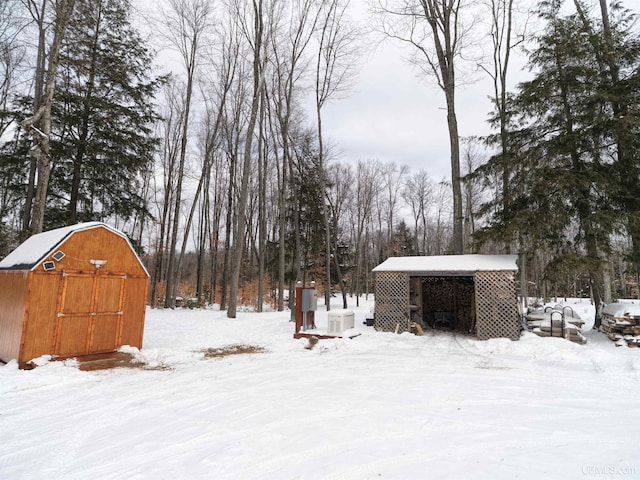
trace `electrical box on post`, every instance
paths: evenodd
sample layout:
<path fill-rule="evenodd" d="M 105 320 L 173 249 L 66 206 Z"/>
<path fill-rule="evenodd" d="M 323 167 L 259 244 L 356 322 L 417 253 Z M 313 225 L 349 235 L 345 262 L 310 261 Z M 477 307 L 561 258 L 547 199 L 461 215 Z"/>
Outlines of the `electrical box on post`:
<path fill-rule="evenodd" d="M 303 288 L 301 294 L 302 292 L 302 298 L 301 311 L 304 312 L 317 311 L 317 297 L 315 288 L 312 289 L 308 288 Z"/>
<path fill-rule="evenodd" d="M 296 327 L 294 336 L 298 334 L 301 330 L 315 329 L 314 315 L 317 308 L 317 296 L 314 283 L 312 282 L 310 286 L 303 286 L 302 282 L 297 283 L 295 293 L 295 311 Z"/>

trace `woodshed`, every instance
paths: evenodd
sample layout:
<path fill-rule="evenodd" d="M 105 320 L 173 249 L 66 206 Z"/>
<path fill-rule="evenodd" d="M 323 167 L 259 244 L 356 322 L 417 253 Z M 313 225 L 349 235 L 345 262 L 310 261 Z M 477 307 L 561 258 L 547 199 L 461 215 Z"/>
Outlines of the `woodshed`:
<path fill-rule="evenodd" d="M 518 313 L 515 280 L 517 268 L 516 255 L 448 255 L 435 256 L 391 257 L 373 269 L 375 276 L 375 328 L 380 331 L 412 331 L 412 326 L 418 325 L 424 328 L 446 328 L 475 335 L 479 339 L 505 337 L 515 340 L 519 338 L 521 324 Z"/>
<path fill-rule="evenodd" d="M 53 230 L 32 236 L 0 262 L 0 359 L 6 362 L 15 358 L 21 364 L 46 354 L 61 357 L 84 356 L 115 351 L 123 345 L 142 347 L 147 292 L 149 275 L 126 236 L 103 223 L 91 222 Z"/>

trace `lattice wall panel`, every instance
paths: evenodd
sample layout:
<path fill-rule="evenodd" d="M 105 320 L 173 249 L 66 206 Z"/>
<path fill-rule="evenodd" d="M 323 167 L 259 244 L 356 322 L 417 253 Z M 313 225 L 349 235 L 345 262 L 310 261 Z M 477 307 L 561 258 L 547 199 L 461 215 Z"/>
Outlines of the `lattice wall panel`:
<path fill-rule="evenodd" d="M 399 272 L 376 272 L 375 300 L 375 329 L 379 331 L 394 331 L 399 323 L 399 333 L 410 330 L 409 321 L 409 278 L 408 274 Z"/>
<path fill-rule="evenodd" d="M 476 272 L 475 277 L 476 311 L 476 335 L 478 339 L 483 340 L 494 338 L 505 337 L 515 340 L 519 338 L 520 332 L 520 323 L 518 317 L 514 272 Z"/>

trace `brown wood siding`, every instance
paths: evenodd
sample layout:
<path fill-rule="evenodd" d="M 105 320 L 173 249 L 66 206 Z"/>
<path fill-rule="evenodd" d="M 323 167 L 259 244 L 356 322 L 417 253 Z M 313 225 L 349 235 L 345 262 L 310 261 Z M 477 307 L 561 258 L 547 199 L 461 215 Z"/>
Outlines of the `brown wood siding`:
<path fill-rule="evenodd" d="M 57 316 L 57 308 L 61 285 L 61 276 L 56 274 L 32 272 L 30 286 L 25 327 L 22 340 L 23 344 L 20 355 L 20 362 L 25 362 L 46 354 L 53 354 Z"/>
<path fill-rule="evenodd" d="M 119 335 L 122 329 L 123 316 L 124 292 L 125 276 L 120 275 L 116 276 L 106 276 L 99 274 L 97 280 L 97 292 L 93 309 L 95 313 L 91 327 L 89 352 L 92 354 L 112 351 L 118 348 L 121 344 L 119 340 Z"/>
<path fill-rule="evenodd" d="M 146 303 L 145 303 L 148 285 L 148 278 L 127 278 L 125 284 L 123 314 L 123 326 L 121 334 L 121 345 L 128 345 L 141 348 L 142 344 L 144 326 L 144 322 L 146 311 Z"/>
<path fill-rule="evenodd" d="M 56 250 L 50 252 L 53 254 L 60 249 L 66 256 L 59 261 L 54 260 L 57 270 L 80 272 L 84 271 L 93 273 L 96 269 L 95 265 L 91 264 L 90 259 L 107 261 L 100 269 L 101 273 L 121 273 L 125 272 L 130 275 L 148 276 L 135 253 L 131 248 L 126 239 L 103 227 L 97 227 L 72 233 Z M 43 269 L 42 262 L 52 260 L 51 255 L 46 258 L 36 267 L 36 271 Z"/>
<path fill-rule="evenodd" d="M 96 276 L 94 272 L 65 272 L 62 278 L 63 284 L 56 315 L 57 321 L 55 338 L 56 338 L 54 353 L 60 356 L 87 355 L 89 353 L 90 329 L 92 318 L 93 295 Z"/>
<path fill-rule="evenodd" d="M 67 356 L 86 355 L 90 352 L 87 347 L 88 341 L 88 335 L 91 318 L 91 315 L 76 315 L 78 316 L 61 317 L 58 332 L 58 338 L 56 343 L 55 354 L 59 356 Z"/>
<path fill-rule="evenodd" d="M 98 314 L 103 313 L 116 313 L 122 310 L 121 300 L 122 294 L 122 285 L 125 280 L 124 276 L 103 276 L 101 275 L 99 279 L 99 295 L 97 296 L 97 300 L 95 310 Z"/>
<path fill-rule="evenodd" d="M 117 314 L 115 315 L 100 315 L 95 317 L 92 327 L 91 338 L 91 342 L 89 350 L 91 354 L 111 352 L 121 346 L 117 340 L 118 332 L 120 326 L 121 316 Z"/>
<path fill-rule="evenodd" d="M 65 314 L 84 313 L 89 313 L 91 310 L 91 296 L 94 280 L 93 275 L 76 275 L 73 272 L 64 278 L 66 283 L 63 296 L 61 313 Z"/>
<path fill-rule="evenodd" d="M 24 271 L 0 271 L 0 293 L 2 300 L 2 304 L 0 307 L 0 359 L 6 362 L 12 359 L 18 359 L 24 323 L 25 309 L 28 287 L 28 272 Z"/>

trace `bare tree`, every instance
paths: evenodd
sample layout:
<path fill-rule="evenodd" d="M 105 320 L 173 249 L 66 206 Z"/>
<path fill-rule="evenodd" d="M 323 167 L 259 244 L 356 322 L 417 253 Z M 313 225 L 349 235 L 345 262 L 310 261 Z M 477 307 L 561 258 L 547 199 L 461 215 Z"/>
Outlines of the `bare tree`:
<path fill-rule="evenodd" d="M 178 272 L 176 254 L 185 164 L 189 131 L 190 113 L 196 69 L 198 65 L 202 38 L 208 26 L 209 18 L 212 11 L 209 0 L 168 0 L 168 10 L 164 12 L 164 19 L 167 29 L 166 36 L 172 47 L 176 49 L 180 55 L 185 70 L 186 80 L 184 99 L 184 114 L 182 120 L 182 127 L 176 183 L 172 231 L 169 239 L 170 243 L 168 254 L 167 273 L 167 285 L 165 299 L 165 307 L 174 308 L 178 281 Z M 188 231 L 184 231 L 183 236 L 188 236 Z"/>
<path fill-rule="evenodd" d="M 353 170 L 347 164 L 338 164 L 328 173 L 328 177 L 331 187 L 327 192 L 328 207 L 333 221 L 331 226 L 334 237 L 333 252 L 334 250 L 333 260 L 343 298 L 343 309 L 347 308 L 346 290 L 338 256 L 338 253 L 341 241 L 341 235 L 340 222 L 347 208 L 349 202 L 353 195 L 352 188 L 354 180 Z"/>
<path fill-rule="evenodd" d="M 473 138 L 466 138 L 463 143 L 463 161 L 465 177 L 463 182 L 464 194 L 464 235 L 466 250 L 473 251 L 475 247 L 473 240 L 476 227 L 476 211 L 482 200 L 483 191 L 477 178 L 468 175 L 475 171 L 483 161 L 481 147 L 477 139 Z"/>
<path fill-rule="evenodd" d="M 267 176 L 269 153 L 269 143 L 266 137 L 266 130 L 268 126 L 267 118 L 266 97 L 265 89 L 263 89 L 260 105 L 259 122 L 258 147 L 258 232 L 257 246 L 258 276 L 257 312 L 263 312 L 264 294 L 264 284 L 265 276 L 267 221 L 266 204 Z"/>
<path fill-rule="evenodd" d="M 447 190 L 451 188 L 450 183 L 444 178 L 436 185 L 435 196 L 435 223 L 433 226 L 433 249 L 429 254 L 438 255 L 446 254 L 447 247 L 447 231 L 449 230 L 451 222 L 451 205 L 450 198 L 447 194 Z"/>
<path fill-rule="evenodd" d="M 432 198 L 433 183 L 424 168 L 411 175 L 406 181 L 402 193 L 402 197 L 410 208 L 414 222 L 415 233 L 416 251 L 424 255 L 427 250 L 427 214 Z"/>
<path fill-rule="evenodd" d="M 29 218 L 30 222 L 23 222 L 24 226 L 30 225 L 31 234 L 42 233 L 51 165 L 50 152 L 51 118 L 52 101 L 54 96 L 60 49 L 75 5 L 75 0 L 58 0 L 52 5 L 54 18 L 52 26 L 53 30 L 53 36 L 47 52 L 45 19 L 48 7 L 47 0 L 43 0 L 39 7 L 34 0 L 28 0 L 28 6 L 34 21 L 38 24 L 39 35 L 38 52 L 36 74 L 36 91 L 34 95 L 34 111 L 33 115 L 23 120 L 20 125 L 31 134 L 33 145 L 31 153 L 35 163 L 37 175 L 32 212 L 30 216 L 25 207 L 25 218 Z"/>
<path fill-rule="evenodd" d="M 240 157 L 241 141 L 243 133 L 246 128 L 246 106 L 248 93 L 247 88 L 246 62 L 238 62 L 238 81 L 234 83 L 230 97 L 225 108 L 225 120 L 223 124 L 223 136 L 225 157 L 228 164 L 228 181 L 226 193 L 224 246 L 221 285 L 220 309 L 227 309 L 232 252 L 232 232 L 235 232 L 238 215 L 236 213 L 238 201 L 237 189 L 238 183 L 237 174 Z M 236 39 L 238 46 L 242 47 L 238 52 L 240 58 L 246 58 L 248 48 L 243 44 L 241 26 L 237 24 L 235 17 L 230 19 L 232 23 L 230 34 Z"/>
<path fill-rule="evenodd" d="M 365 252 L 366 248 L 365 234 L 367 226 L 372 223 L 372 216 L 375 202 L 378 192 L 376 185 L 379 179 L 383 174 L 383 164 L 377 160 L 361 160 L 357 163 L 355 178 L 355 186 L 353 207 L 355 210 L 354 216 L 356 228 L 355 237 L 355 246 L 356 250 L 355 259 L 355 264 L 356 268 L 354 285 L 356 296 L 356 301 L 358 305 L 362 287 L 361 276 L 367 272 L 366 264 L 363 253 Z"/>
<path fill-rule="evenodd" d="M 357 53 L 357 33 L 346 17 L 346 12 L 349 5 L 349 0 L 331 0 L 322 3 L 318 29 L 318 48 L 316 60 L 315 89 L 317 127 L 319 150 L 320 187 L 322 192 L 326 191 L 325 166 L 325 147 L 322 132 L 322 109 L 328 101 L 349 88 Z M 323 213 L 326 232 L 326 256 L 325 261 L 326 277 L 325 300 L 326 309 L 330 311 L 331 265 L 331 233 L 329 217 L 329 210 L 325 201 L 323 201 Z"/>
<path fill-rule="evenodd" d="M 250 6 L 234 0 L 232 13 L 240 23 L 241 28 L 246 39 L 250 45 L 252 65 L 251 77 L 252 81 L 251 102 L 245 136 L 242 163 L 242 170 L 240 176 L 240 188 L 237 194 L 238 201 L 236 211 L 237 219 L 233 239 L 233 256 L 231 264 L 229 303 L 227 311 L 228 318 L 235 318 L 237 309 L 239 281 L 247 224 L 247 218 L 246 209 L 247 205 L 249 177 L 251 172 L 252 156 L 252 147 L 255 128 L 257 123 L 264 82 L 264 68 L 266 54 L 263 50 L 265 40 L 264 7 L 263 0 L 251 0 Z"/>
<path fill-rule="evenodd" d="M 378 10 L 384 35 L 412 46 L 415 54 L 414 58 L 416 63 L 424 72 L 433 76 L 445 97 L 450 148 L 452 197 L 453 201 L 453 253 L 460 254 L 464 253 L 463 235 L 463 223 L 460 160 L 460 143 L 455 98 L 457 82 L 456 77 L 456 65 L 461 57 L 462 41 L 465 32 L 461 18 L 461 0 L 378 0 Z"/>
<path fill-rule="evenodd" d="M 218 245 L 220 237 L 219 231 L 222 211 L 222 156 L 221 149 L 227 103 L 232 93 L 233 86 L 238 80 L 239 47 L 238 38 L 233 28 L 221 28 L 221 33 L 218 38 L 219 49 L 211 53 L 212 72 L 203 81 L 202 94 L 205 104 L 204 136 L 202 150 L 203 163 L 200 177 L 189 217 L 190 219 L 201 195 L 202 197 L 200 219 L 201 223 L 198 238 L 198 257 L 197 292 L 199 301 L 202 302 L 204 283 L 204 263 L 207 239 L 211 256 L 210 268 L 211 282 L 211 295 L 215 294 Z M 183 240 L 182 255 L 186 246 L 186 234 Z M 214 182 L 211 181 L 212 173 L 216 177 Z M 213 185 L 213 203 L 211 197 L 211 189 Z M 213 209 L 213 218 L 210 217 Z"/>
<path fill-rule="evenodd" d="M 0 3 L 0 111 L 6 111 L 10 101 L 16 92 L 19 71 L 25 57 L 25 47 L 19 42 L 17 38 L 23 27 L 14 10 L 17 6 L 17 0 L 6 0 Z M 12 121 L 8 116 L 0 115 L 0 139 Z"/>
<path fill-rule="evenodd" d="M 19 10 L 20 6 L 18 0 L 2 0 L 0 4 L 0 140 L 9 140 L 10 135 L 14 138 L 16 146 L 21 132 L 16 128 L 14 132 L 10 127 L 14 126 L 15 118 L 10 114 L 11 102 L 16 96 L 23 80 L 22 75 L 22 70 L 26 65 L 25 56 L 26 48 L 19 38 L 20 33 L 25 26 Z M 0 218 L 4 221 L 9 215 L 14 222 L 20 220 L 18 215 L 22 206 L 22 201 L 11 186 L 15 184 L 16 179 L 10 176 L 5 176 L 0 182 Z M 8 248 L 10 246 L 7 241 L 0 241 L 0 246 Z M 2 253 L 7 253 L 4 249 Z"/>
<path fill-rule="evenodd" d="M 177 178 L 175 172 L 179 157 L 184 111 L 184 105 L 182 97 L 174 81 L 169 81 L 164 89 L 164 103 L 163 120 L 158 127 L 158 135 L 162 140 L 158 161 L 157 169 L 161 175 L 161 186 L 155 185 L 156 178 L 152 177 L 154 181 L 154 203 L 159 217 L 155 239 L 155 262 L 151 273 L 150 290 L 150 297 L 151 305 L 155 306 L 157 301 L 157 291 L 158 283 L 166 279 L 167 242 L 170 237 L 170 232 L 174 211 Z"/>
<path fill-rule="evenodd" d="M 28 11 L 33 22 L 36 25 L 38 42 L 37 47 L 36 64 L 34 70 L 33 108 L 36 112 L 42 101 L 46 67 L 47 24 L 46 20 L 48 0 L 41 0 L 41 4 L 34 0 L 22 0 L 25 7 Z M 31 229 L 31 222 L 33 211 L 33 205 L 36 189 L 36 176 L 38 168 L 38 158 L 32 154 L 30 156 L 25 205 L 22 210 L 22 236 L 28 236 Z"/>
<path fill-rule="evenodd" d="M 273 57 L 271 62 L 273 66 L 273 91 L 270 95 L 273 105 L 273 109 L 278 121 L 280 142 L 282 151 L 282 170 L 278 165 L 280 182 L 278 203 L 279 217 L 279 233 L 280 239 L 278 269 L 278 310 L 282 311 L 284 307 L 285 247 L 286 210 L 285 205 L 287 190 L 287 177 L 292 156 L 290 143 L 291 131 L 291 119 L 294 107 L 294 94 L 306 67 L 304 55 L 310 41 L 318 19 L 315 0 L 305 0 L 299 1 L 293 0 L 290 4 L 283 3 L 291 8 L 291 15 L 284 21 L 284 25 L 273 26 L 270 40 Z M 274 25 L 278 19 L 272 19 Z"/>
<path fill-rule="evenodd" d="M 404 178 L 407 174 L 409 170 L 406 165 L 400 167 L 394 162 L 386 163 L 382 176 L 384 183 L 386 192 L 386 196 L 384 204 L 386 220 L 386 231 L 387 237 L 385 241 L 387 248 L 390 246 L 394 228 L 394 221 L 398 205 L 398 201 L 401 191 L 401 187 L 404 182 Z M 384 256 L 388 256 L 390 252 L 386 251 Z"/>

